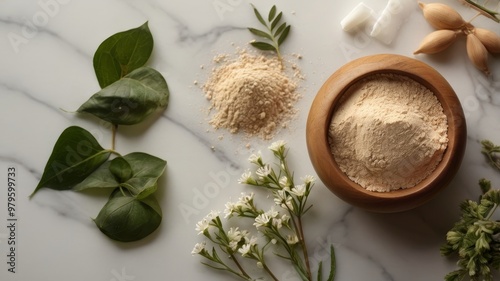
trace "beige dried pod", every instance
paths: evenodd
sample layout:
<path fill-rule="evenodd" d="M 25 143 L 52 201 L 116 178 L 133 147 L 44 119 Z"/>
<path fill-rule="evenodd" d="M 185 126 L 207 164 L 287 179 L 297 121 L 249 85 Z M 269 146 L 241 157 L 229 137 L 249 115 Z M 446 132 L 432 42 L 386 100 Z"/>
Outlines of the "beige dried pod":
<path fill-rule="evenodd" d="M 489 69 L 487 64 L 488 58 L 488 51 L 475 34 L 469 33 L 467 36 L 466 45 L 467 53 L 469 58 L 476 68 L 482 71 L 487 75 L 490 75 Z"/>
<path fill-rule="evenodd" d="M 427 22 L 436 29 L 459 29 L 463 27 L 466 22 L 458 12 L 451 7 L 447 5 L 440 3 L 431 3 L 427 4 L 422 2 L 418 2 L 419 5 L 423 12 L 423 15 Z"/>
<path fill-rule="evenodd" d="M 474 33 L 476 36 L 490 53 L 495 54 L 499 54 L 500 52 L 500 36 L 499 36 L 495 33 L 489 30 L 481 28 L 474 28 Z"/>
<path fill-rule="evenodd" d="M 434 54 L 442 51 L 446 49 L 454 43 L 457 38 L 457 36 L 461 31 L 450 30 L 445 29 L 439 30 L 432 32 L 425 37 L 421 42 L 419 47 L 413 54 L 421 54 L 419 53 L 428 54 Z"/>

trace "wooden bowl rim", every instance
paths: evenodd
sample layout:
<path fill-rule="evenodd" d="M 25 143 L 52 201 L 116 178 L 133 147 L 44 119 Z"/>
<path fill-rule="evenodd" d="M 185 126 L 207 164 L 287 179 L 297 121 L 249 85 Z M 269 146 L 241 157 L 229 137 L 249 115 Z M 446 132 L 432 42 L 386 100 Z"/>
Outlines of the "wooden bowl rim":
<path fill-rule="evenodd" d="M 357 205 L 353 197 L 364 200 L 360 204 L 369 209 L 385 202 L 402 199 L 413 207 L 421 204 L 408 202 L 424 197 L 422 204 L 448 184 L 450 180 L 450 172 L 453 177 L 458 170 L 465 150 L 466 134 L 466 127 L 464 114 L 460 102 L 453 89 L 443 76 L 430 66 L 418 60 L 400 55 L 386 54 L 378 54 L 364 57 L 351 61 L 340 68 L 329 77 L 320 89 L 311 106 L 306 128 L 306 138 L 309 154 L 322 153 L 329 155 L 327 162 L 327 167 L 317 167 L 319 163 L 312 163 L 320 178 L 335 194 L 352 204 Z M 345 173 L 338 167 L 330 150 L 328 138 L 328 129 L 337 104 L 349 87 L 364 78 L 381 73 L 389 73 L 403 75 L 420 83 L 432 91 L 439 100 L 448 119 L 448 146 L 441 161 L 431 175 L 414 187 L 387 192 L 379 192 L 369 191 L 349 179 Z M 326 177 L 330 177 L 334 174 L 337 184 Z M 406 209 L 393 202 L 395 209 Z M 327 176 L 321 169 L 331 169 Z M 349 186 L 350 190 L 345 190 L 345 186 Z"/>

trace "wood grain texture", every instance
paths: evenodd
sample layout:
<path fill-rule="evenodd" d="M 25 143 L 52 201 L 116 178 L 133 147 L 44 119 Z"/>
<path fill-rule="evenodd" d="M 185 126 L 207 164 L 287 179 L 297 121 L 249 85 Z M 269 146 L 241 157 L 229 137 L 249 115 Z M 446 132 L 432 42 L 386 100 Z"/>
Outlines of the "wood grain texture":
<path fill-rule="evenodd" d="M 322 182 L 341 199 L 353 205 L 370 211 L 387 213 L 405 211 L 421 205 L 429 200 L 448 185 L 459 169 L 465 150 L 467 138 L 467 131 L 464 113 L 459 100 L 451 86 L 440 73 L 425 63 L 405 56 L 389 54 L 380 54 L 360 58 L 352 61 L 340 68 L 328 78 L 318 92 L 311 106 L 307 121 L 306 132 L 306 139 L 309 156 L 314 168 Z M 368 191 L 348 178 L 338 167 L 330 150 L 328 135 L 329 126 L 334 112 L 340 99 L 349 87 L 365 77 L 381 73 L 389 73 L 405 75 L 424 85 L 434 93 L 442 105 L 443 109 L 448 121 L 448 146 L 439 165 L 431 175 L 414 187 L 384 193 Z"/>

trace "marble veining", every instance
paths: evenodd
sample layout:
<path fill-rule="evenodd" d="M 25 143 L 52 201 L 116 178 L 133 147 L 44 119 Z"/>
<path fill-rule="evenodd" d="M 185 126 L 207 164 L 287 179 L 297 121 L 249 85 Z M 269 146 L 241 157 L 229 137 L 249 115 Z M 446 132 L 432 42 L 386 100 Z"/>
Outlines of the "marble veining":
<path fill-rule="evenodd" d="M 336 281 L 351 280 L 392 281 L 440 280 L 455 267 L 454 261 L 439 256 L 439 247 L 444 241 L 444 235 L 459 215 L 458 204 L 466 198 L 476 198 L 479 193 L 476 182 L 482 177 L 488 178 L 498 185 L 500 174 L 489 166 L 480 152 L 480 140 L 487 138 L 500 144 L 500 61 L 497 56 L 490 59 L 491 77 L 485 77 L 471 65 L 465 52 L 464 40 L 460 40 L 447 52 L 439 56 L 411 55 L 422 38 L 432 31 L 416 7 L 402 25 L 395 40 L 389 46 L 369 37 L 364 29 L 352 35 L 341 31 L 340 21 L 358 2 L 324 1 L 259 0 L 161 1 L 107 1 L 45 0 L 31 1 L 1 0 L 0 5 L 0 254 L 0 281 L 27 280 L 92 280 L 115 281 L 152 280 L 236 280 L 229 276 L 202 266 L 200 257 L 191 255 L 192 246 L 201 240 L 194 230 L 196 222 L 212 210 L 223 211 L 225 202 L 237 199 L 243 191 L 263 194 L 258 190 L 238 185 L 237 180 L 243 172 L 251 167 L 247 160 L 250 154 L 267 150 L 270 142 L 213 129 L 208 123 L 208 103 L 201 88 L 215 66 L 213 59 L 217 54 L 234 54 L 238 48 L 246 48 L 253 38 L 245 28 L 257 25 L 250 3 L 265 11 L 275 3 L 292 26 L 292 33 L 283 48 L 286 56 L 301 55 L 298 64 L 305 79 L 300 81 L 301 100 L 297 103 L 299 113 L 289 129 L 280 131 L 275 139 L 286 139 L 290 148 L 292 167 L 298 176 L 315 173 L 307 156 L 304 132 L 309 107 L 317 91 L 332 72 L 350 60 L 376 53 L 397 53 L 422 60 L 440 72 L 457 92 L 467 118 L 468 142 L 466 154 L 459 173 L 448 188 L 427 204 L 408 212 L 393 214 L 375 214 L 355 208 L 343 202 L 318 182 L 310 199 L 314 206 L 305 225 L 314 267 L 322 260 L 328 261 L 328 246 L 333 243 L 337 252 L 338 270 Z M 150 63 L 166 77 L 171 93 L 170 105 L 166 110 L 142 125 L 119 128 L 117 139 L 118 151 L 145 151 L 168 161 L 166 176 L 161 179 L 158 197 L 164 213 L 164 220 L 159 230 L 143 241 L 124 245 L 109 240 L 94 227 L 92 220 L 106 201 L 107 193 L 82 193 L 41 190 L 32 200 L 27 199 L 38 183 L 57 136 L 68 126 L 77 125 L 88 129 L 104 147 L 111 142 L 109 126 L 91 117 L 70 113 L 99 89 L 92 66 L 92 57 L 99 43 L 113 33 L 136 27 L 148 20 L 156 43 Z M 19 180 L 17 273 L 7 272 L 8 236 L 6 222 L 5 184 L 7 167 L 17 167 Z M 294 281 L 300 279 L 283 263 L 278 263 L 276 270 L 281 280 Z M 476 24 L 500 33 L 500 25 L 486 19 L 477 19 Z M 474 13 L 453 0 L 442 0 L 463 13 L 469 19 Z M 387 1 L 368 0 L 363 1 L 379 13 Z M 266 276 L 256 269 L 257 276 Z"/>

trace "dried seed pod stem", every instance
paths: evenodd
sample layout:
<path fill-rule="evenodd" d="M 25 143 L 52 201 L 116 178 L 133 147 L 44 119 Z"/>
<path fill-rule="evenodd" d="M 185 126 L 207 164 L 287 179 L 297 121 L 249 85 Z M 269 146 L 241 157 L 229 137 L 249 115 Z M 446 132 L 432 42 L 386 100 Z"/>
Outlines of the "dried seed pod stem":
<path fill-rule="evenodd" d="M 428 23 L 436 29 L 460 29 L 466 22 L 458 12 L 451 7 L 447 5 L 440 3 L 431 3 L 427 4 L 422 2 L 417 2 L 422 10 L 424 18 L 426 19 Z"/>
<path fill-rule="evenodd" d="M 474 33 L 469 33 L 467 36 L 466 45 L 467 53 L 469 58 L 476 68 L 477 68 L 487 75 L 490 74 L 487 63 L 488 57 L 488 51 L 478 38 Z"/>
<path fill-rule="evenodd" d="M 443 51 L 453 44 L 457 38 L 457 35 L 461 32 L 453 30 L 443 29 L 444 30 L 439 30 L 432 32 L 425 37 L 421 42 L 419 48 L 413 53 L 416 54 L 422 53 L 425 54 L 434 54 Z"/>

